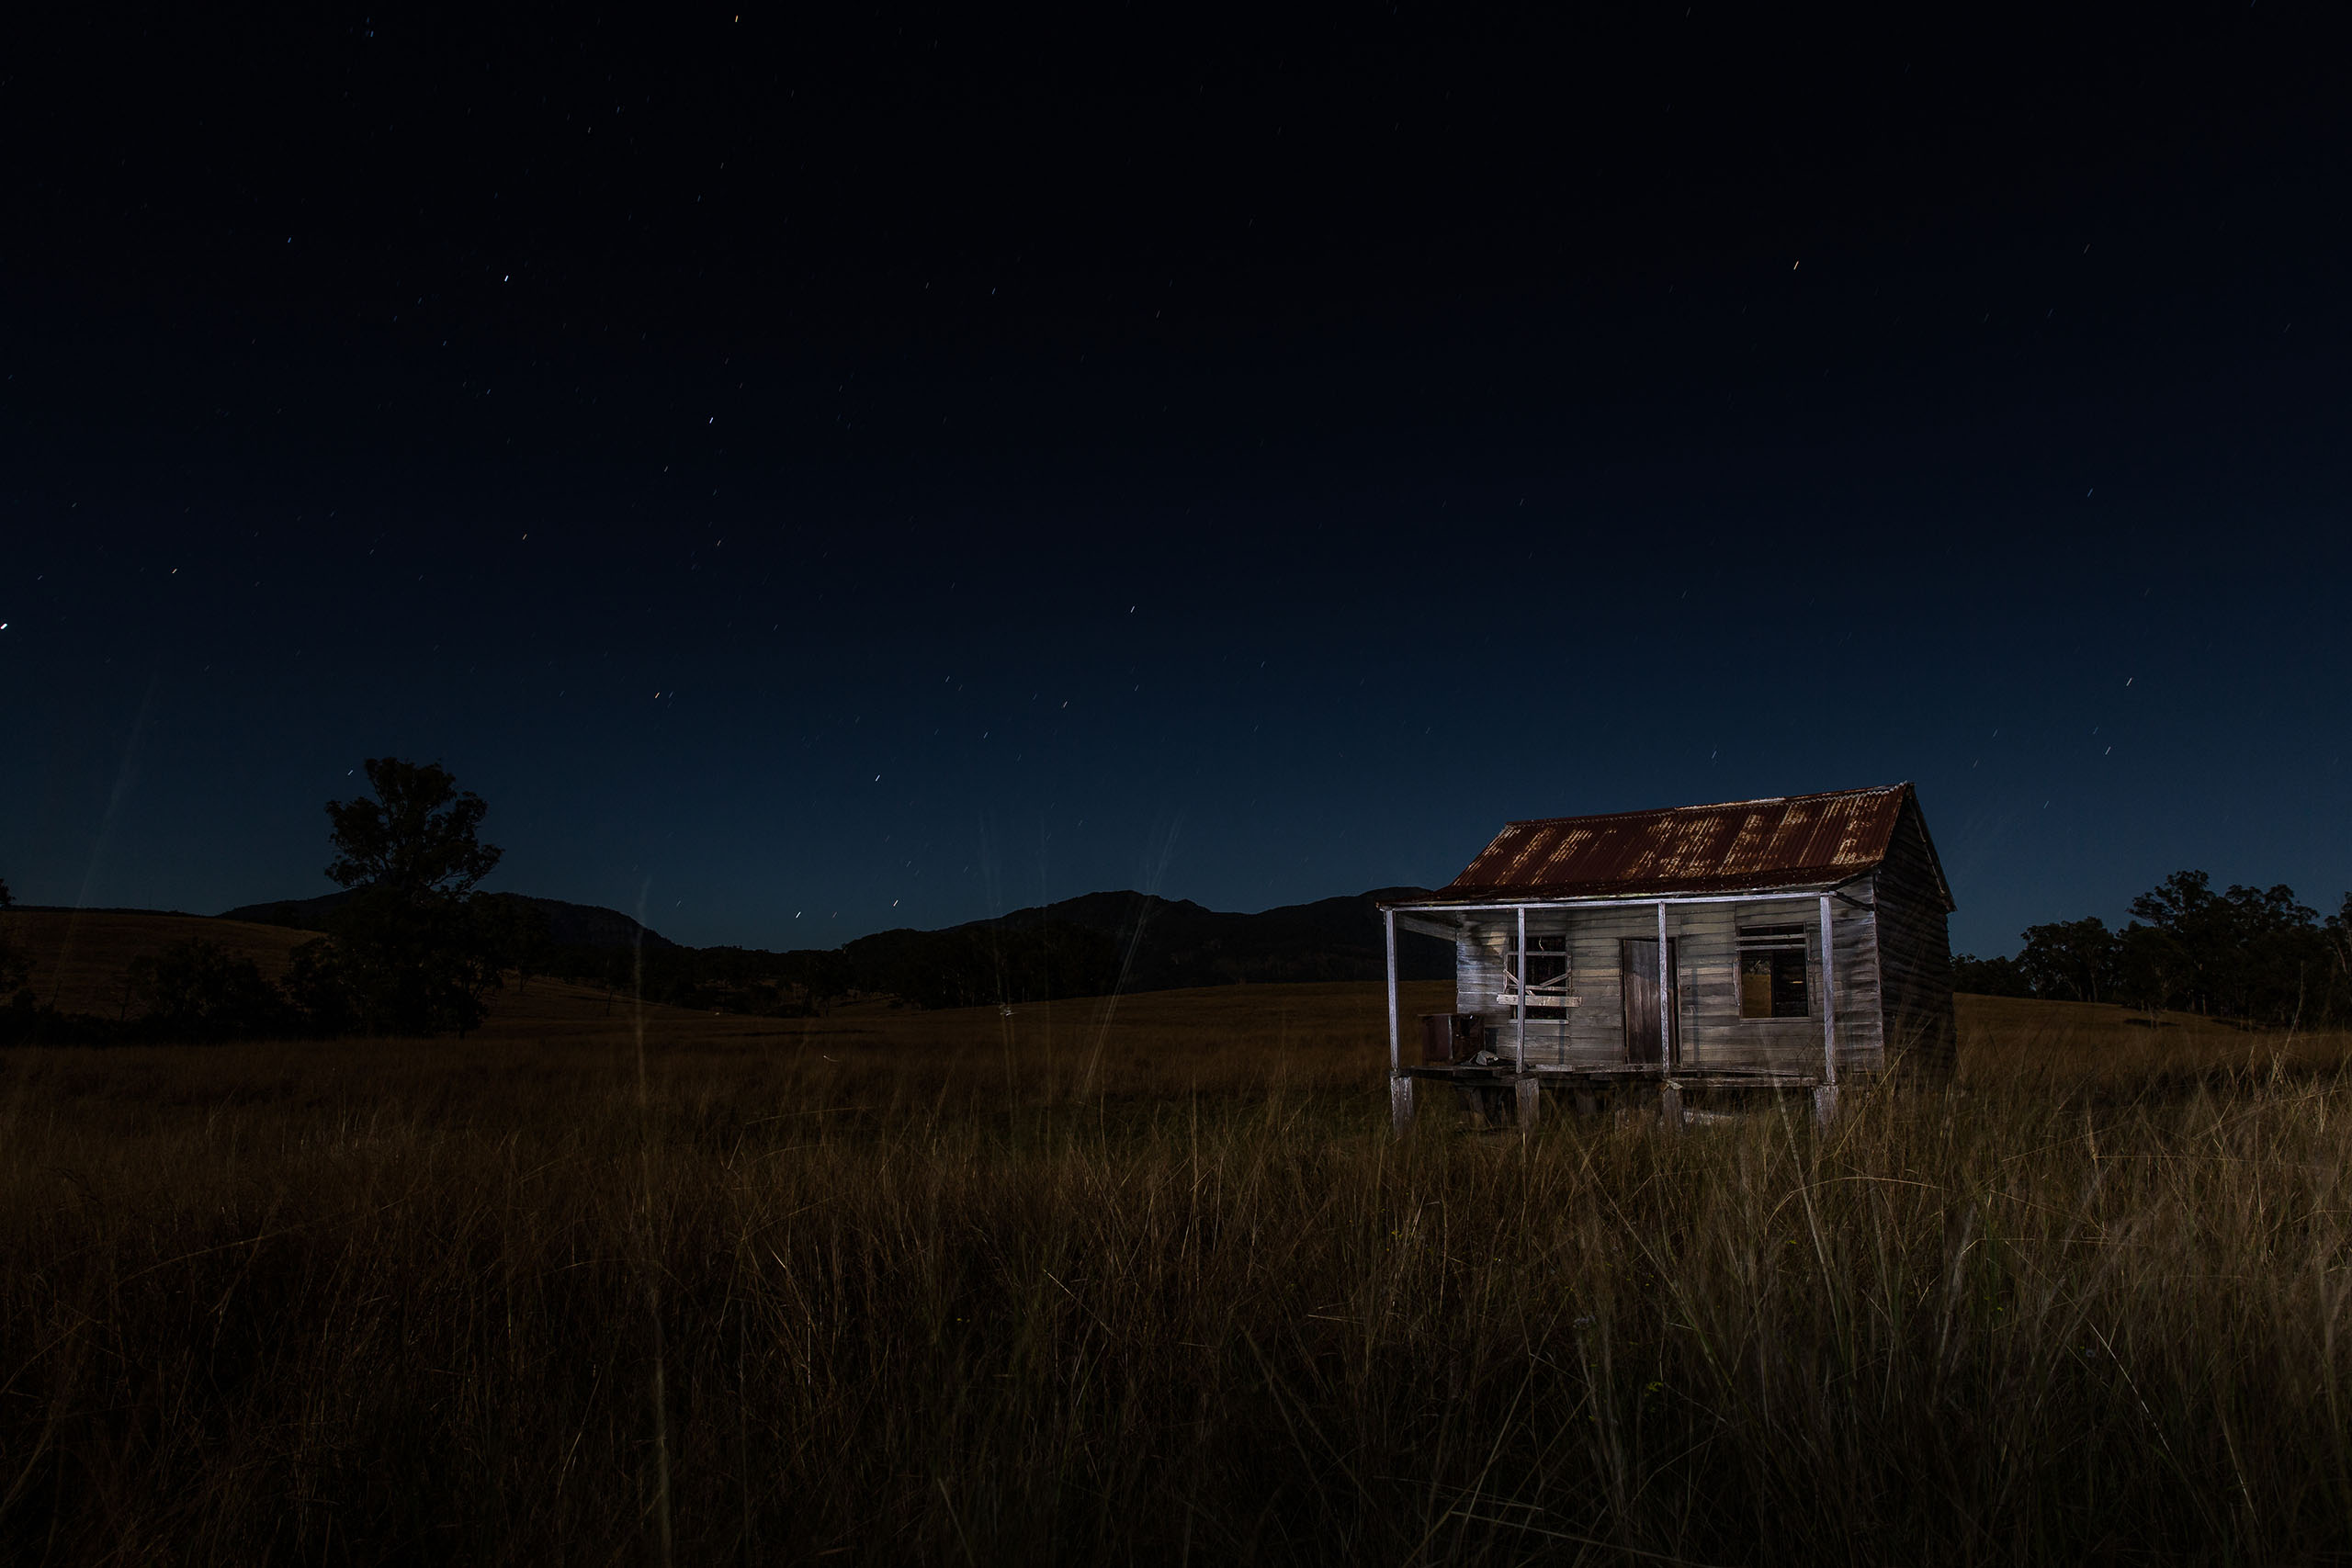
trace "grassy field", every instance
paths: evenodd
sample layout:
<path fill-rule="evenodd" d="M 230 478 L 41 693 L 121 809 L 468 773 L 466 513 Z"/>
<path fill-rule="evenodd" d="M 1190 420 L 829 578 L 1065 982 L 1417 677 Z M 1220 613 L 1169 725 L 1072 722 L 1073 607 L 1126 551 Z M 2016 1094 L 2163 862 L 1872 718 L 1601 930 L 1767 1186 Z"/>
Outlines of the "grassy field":
<path fill-rule="evenodd" d="M 2352 1094 L 2342 1038 L 2280 1038 L 2092 1008 L 1962 998 L 1962 1084 L 1951 1094 L 1862 1100 L 1829 1133 L 1773 1117 L 1684 1133 L 1555 1117 L 1530 1138 L 1438 1119 L 1401 1144 L 1387 1137 L 1378 987 L 1256 987 L 947 1014 L 863 1006 L 795 1021 L 693 1015 L 534 982 L 473 1039 L 0 1053 L 0 1562 L 2317 1562 L 2352 1554 L 2352 1429 L 2346 1412 Z"/>

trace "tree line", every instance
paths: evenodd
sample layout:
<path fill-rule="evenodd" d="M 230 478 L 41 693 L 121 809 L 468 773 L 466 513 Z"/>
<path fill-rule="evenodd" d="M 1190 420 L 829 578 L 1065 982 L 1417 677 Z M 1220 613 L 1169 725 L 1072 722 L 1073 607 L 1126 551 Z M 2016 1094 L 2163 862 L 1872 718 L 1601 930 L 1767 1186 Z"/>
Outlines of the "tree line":
<path fill-rule="evenodd" d="M 2016 956 L 1983 958 L 1962 953 L 1954 959 L 1956 989 L 1980 994 L 2122 1004 L 2156 1012 L 2174 1010 L 2274 1026 L 2352 1021 L 2352 892 L 2340 909 L 2324 919 L 2283 884 L 2266 888 L 2234 885 L 2217 892 L 2203 871 L 2180 871 L 2130 903 L 2131 921 L 2116 931 L 2095 916 L 2028 927 Z"/>
<path fill-rule="evenodd" d="M 364 763 L 374 796 L 325 804 L 334 857 L 325 874 L 349 893 L 326 917 L 326 935 L 293 949 L 284 979 L 272 984 L 254 962 L 199 938 L 132 961 L 119 1019 L 68 1017 L 40 1006 L 26 986 L 29 964 L 0 937 L 0 1041 L 225 1040 L 278 1036 L 463 1034 L 479 1025 L 506 976 L 560 977 L 669 1005 L 766 1015 L 806 1015 L 856 995 L 880 995 L 926 1009 L 1017 1003 L 1110 993 L 1122 979 L 1121 944 L 1099 929 L 1063 920 L 876 933 L 831 950 L 594 946 L 551 942 L 545 914 L 525 897 L 478 891 L 503 854 L 478 835 L 487 805 L 439 766 L 382 758 Z M 2131 921 L 2115 931 L 2096 916 L 2028 927 L 2016 956 L 1955 956 L 1955 988 L 1987 995 L 2115 1003 L 2278 1025 L 2352 1021 L 2352 894 L 2324 919 L 2285 886 L 2214 888 L 2204 871 L 2181 871 L 2131 902 Z M 12 902 L 0 880 L 0 909 Z"/>

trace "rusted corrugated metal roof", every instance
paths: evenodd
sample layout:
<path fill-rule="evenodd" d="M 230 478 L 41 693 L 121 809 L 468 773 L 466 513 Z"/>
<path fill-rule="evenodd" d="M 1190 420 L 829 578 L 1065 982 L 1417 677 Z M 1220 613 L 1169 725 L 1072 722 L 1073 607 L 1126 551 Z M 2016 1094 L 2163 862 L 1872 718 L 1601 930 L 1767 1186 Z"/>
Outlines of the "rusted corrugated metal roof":
<path fill-rule="evenodd" d="M 1455 880 L 1428 901 L 1437 903 L 1523 898 L 1638 897 L 1667 894 L 1730 893 L 1833 886 L 1873 869 L 1884 860 L 1914 789 L 1906 784 L 1704 806 L 1511 822 Z"/>

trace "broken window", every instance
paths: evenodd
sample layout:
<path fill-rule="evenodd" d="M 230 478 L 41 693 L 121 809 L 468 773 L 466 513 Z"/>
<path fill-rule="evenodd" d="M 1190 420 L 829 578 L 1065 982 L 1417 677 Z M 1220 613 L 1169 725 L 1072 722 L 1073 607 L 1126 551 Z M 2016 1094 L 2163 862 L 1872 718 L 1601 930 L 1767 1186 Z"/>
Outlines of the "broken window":
<path fill-rule="evenodd" d="M 1739 1016 L 1745 1019 L 1804 1018 L 1811 1015 L 1806 928 L 1802 925 L 1750 927 L 1738 933 Z"/>
<path fill-rule="evenodd" d="M 1574 995 L 1566 934 L 1528 934 L 1525 959 L 1525 1000 L 1529 1009 L 1573 1007 L 1577 999 Z M 1507 952 L 1505 992 L 1498 1000 L 1506 1004 L 1516 1004 L 1520 991 L 1519 953 Z"/>

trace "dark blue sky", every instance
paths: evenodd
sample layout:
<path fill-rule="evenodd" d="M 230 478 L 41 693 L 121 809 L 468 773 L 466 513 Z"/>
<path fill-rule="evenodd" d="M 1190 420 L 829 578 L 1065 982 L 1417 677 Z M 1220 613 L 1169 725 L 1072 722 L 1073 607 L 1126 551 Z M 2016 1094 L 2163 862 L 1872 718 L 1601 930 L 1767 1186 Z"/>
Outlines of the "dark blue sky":
<path fill-rule="evenodd" d="M 0 870 L 22 901 L 213 908 L 326 890 L 323 800 L 356 791 L 363 756 L 439 759 L 489 799 L 502 886 L 634 909 L 680 941 L 809 946 L 1124 885 L 1239 909 L 1453 875 L 1504 819 L 1916 780 L 1960 899 L 1955 946 L 2004 952 L 2029 920 L 2103 912 L 2183 865 L 2335 904 L 2352 879 L 2346 131 L 2323 13 L 2279 6 L 2001 17 L 1940 37 L 1666 6 L 1558 22 L 1303 10 L 1275 28 L 1174 12 L 1077 30 L 909 11 L 808 26 L 717 9 L 651 21 L 258 12 L 220 26 L 138 11 L 9 40 L 7 239 L 0 251 Z"/>

